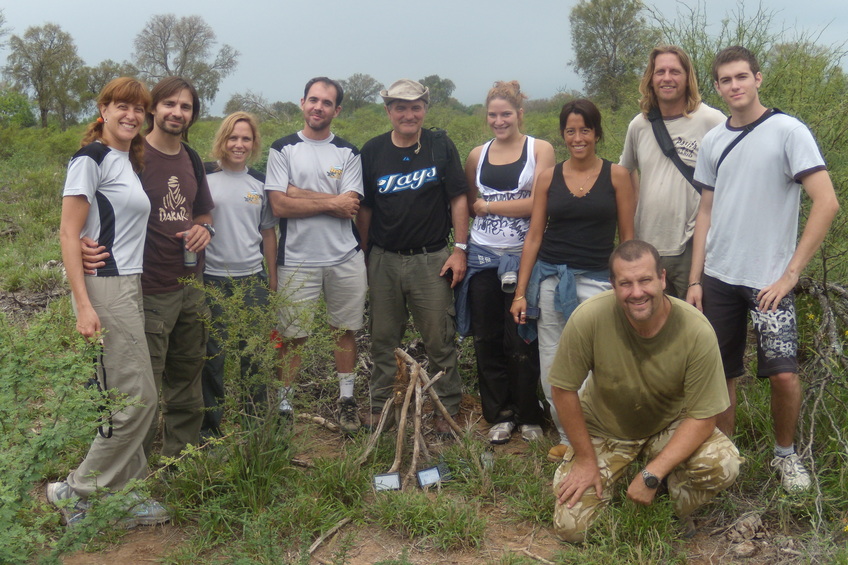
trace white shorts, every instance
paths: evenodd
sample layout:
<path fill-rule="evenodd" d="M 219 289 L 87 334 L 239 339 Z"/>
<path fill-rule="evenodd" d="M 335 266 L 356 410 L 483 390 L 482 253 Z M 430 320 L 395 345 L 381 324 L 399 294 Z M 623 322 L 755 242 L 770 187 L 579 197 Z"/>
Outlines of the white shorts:
<path fill-rule="evenodd" d="M 279 310 L 280 332 L 286 338 L 299 338 L 308 336 L 313 323 L 315 310 L 322 291 L 326 302 L 329 325 L 335 328 L 346 330 L 357 330 L 363 328 L 365 299 L 367 288 L 367 278 L 363 252 L 360 250 L 348 260 L 337 265 L 321 267 L 278 266 L 278 290 L 286 302 Z"/>

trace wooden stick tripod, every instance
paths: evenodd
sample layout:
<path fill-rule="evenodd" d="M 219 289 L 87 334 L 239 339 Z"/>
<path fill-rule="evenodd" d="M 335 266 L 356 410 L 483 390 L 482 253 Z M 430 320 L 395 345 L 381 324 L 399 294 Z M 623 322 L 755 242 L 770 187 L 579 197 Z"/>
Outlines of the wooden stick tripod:
<path fill-rule="evenodd" d="M 372 433 L 364 452 L 356 462 L 360 465 L 364 463 L 374 448 L 385 426 L 392 420 L 398 423 L 395 459 L 388 473 L 398 472 L 401 466 L 409 409 L 414 400 L 413 427 L 413 453 L 409 468 L 403 480 L 402 489 L 406 486 L 415 474 L 419 458 L 423 452 L 425 458 L 429 458 L 430 454 L 422 429 L 423 405 L 427 394 L 434 406 L 449 424 L 452 432 L 456 437 L 464 432 L 445 408 L 433 386 L 445 374 L 441 371 L 431 379 L 421 365 L 403 350 L 398 347 L 395 351 L 398 369 L 395 380 L 393 397 L 387 400 L 381 412 L 379 423 Z M 389 418 L 393 411 L 393 418 Z"/>

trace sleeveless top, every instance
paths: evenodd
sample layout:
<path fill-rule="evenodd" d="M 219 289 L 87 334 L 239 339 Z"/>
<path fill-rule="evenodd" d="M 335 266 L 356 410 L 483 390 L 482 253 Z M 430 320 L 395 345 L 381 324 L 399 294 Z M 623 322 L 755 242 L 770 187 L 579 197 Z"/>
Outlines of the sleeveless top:
<path fill-rule="evenodd" d="M 494 140 L 490 140 L 483 147 L 476 171 L 476 184 L 482 198 L 489 202 L 513 200 L 530 197 L 531 193 L 536 165 L 534 147 L 535 138 L 527 135 L 521 157 L 514 163 L 503 165 L 492 165 L 488 160 L 488 150 Z M 474 218 L 471 230 L 471 240 L 476 244 L 493 248 L 512 248 L 523 244 L 529 225 L 529 218 L 514 218 L 493 214 Z"/>
<path fill-rule="evenodd" d="M 594 271 L 607 269 L 610 254 L 613 250 L 617 224 L 617 208 L 615 191 L 611 177 L 611 162 L 604 159 L 598 178 L 586 194 L 581 197 L 574 196 L 565 185 L 563 174 L 564 162 L 556 165 L 548 194 L 547 213 L 547 224 L 538 255 L 539 259 L 555 265 L 565 264 L 574 269 Z"/>

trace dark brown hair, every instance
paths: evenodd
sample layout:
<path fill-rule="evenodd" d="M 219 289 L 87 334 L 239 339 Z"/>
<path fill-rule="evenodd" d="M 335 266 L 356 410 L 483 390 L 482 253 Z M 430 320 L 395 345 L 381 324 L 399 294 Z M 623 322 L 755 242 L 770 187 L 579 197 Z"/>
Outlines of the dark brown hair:
<path fill-rule="evenodd" d="M 151 91 L 152 99 L 151 111 L 155 111 L 158 103 L 167 98 L 174 95 L 183 90 L 189 90 L 192 97 L 192 118 L 182 133 L 182 137 L 184 141 L 188 142 L 188 130 L 200 115 L 200 101 L 197 91 L 191 83 L 181 77 L 173 76 L 169 76 L 159 81 Z M 148 114 L 148 124 L 146 132 L 148 134 L 152 131 L 154 126 L 152 114 Z"/>
<path fill-rule="evenodd" d="M 602 141 L 603 135 L 600 111 L 594 103 L 587 99 L 578 99 L 567 102 L 563 107 L 559 115 L 560 135 L 563 137 L 569 115 L 574 114 L 582 116 L 586 126 L 594 131 L 598 141 Z"/>
<path fill-rule="evenodd" d="M 750 50 L 741 46 L 732 46 L 724 49 L 717 54 L 712 65 L 712 75 L 714 81 L 718 82 L 718 68 L 723 65 L 737 61 L 743 61 L 747 62 L 753 75 L 755 75 L 760 72 L 760 67 L 756 57 Z"/>

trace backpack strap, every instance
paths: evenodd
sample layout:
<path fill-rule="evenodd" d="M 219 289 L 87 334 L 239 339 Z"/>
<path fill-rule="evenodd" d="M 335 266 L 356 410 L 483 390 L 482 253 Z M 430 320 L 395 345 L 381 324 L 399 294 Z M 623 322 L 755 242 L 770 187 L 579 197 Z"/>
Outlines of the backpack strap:
<path fill-rule="evenodd" d="M 746 125 L 743 130 L 724 150 L 718 160 L 715 171 L 717 177 L 719 167 L 731 151 L 737 145 L 752 131 L 759 125 L 775 114 L 783 114 L 783 112 L 776 108 L 773 108 L 764 113 L 762 116 L 750 124 Z"/>
<path fill-rule="evenodd" d="M 688 165 L 684 163 L 677 152 L 675 145 L 668 132 L 660 111 L 658 107 L 654 107 L 649 111 L 647 116 L 651 124 L 654 135 L 663 154 L 670 159 L 687 181 L 694 188 L 700 192 L 694 182 L 694 167 Z"/>
<path fill-rule="evenodd" d="M 199 188 L 205 175 L 205 167 L 200 155 L 185 142 L 181 142 L 190 158 L 196 179 L 198 188 Z"/>

